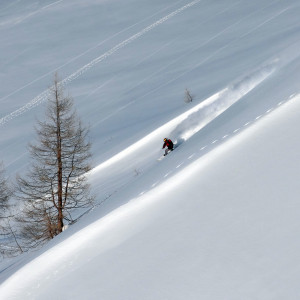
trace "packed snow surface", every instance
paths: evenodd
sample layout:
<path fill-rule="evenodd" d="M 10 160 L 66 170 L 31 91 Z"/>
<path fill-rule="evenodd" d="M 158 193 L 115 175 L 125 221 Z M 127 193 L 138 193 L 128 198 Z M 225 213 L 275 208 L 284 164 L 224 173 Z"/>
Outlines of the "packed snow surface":
<path fill-rule="evenodd" d="M 0 1 L 0 78 L 1 82 L 0 153 L 9 175 L 22 174 L 28 166 L 28 145 L 35 137 L 34 124 L 43 117 L 53 75 L 57 71 L 66 90 L 73 97 L 77 111 L 83 122 L 90 126 L 94 169 L 87 175 L 97 199 L 95 208 L 82 216 L 79 221 L 39 250 L 0 262 L 0 299 L 101 299 L 106 300 L 227 299 L 300 300 L 300 170 L 300 84 L 300 3 L 296 0 L 194 0 L 171 1 L 167 0 L 84 0 L 39 1 L 35 0 Z M 172 138 L 177 148 L 161 160 L 163 137 Z M 186 87 L 192 93 L 193 101 L 187 104 L 183 101 Z"/>

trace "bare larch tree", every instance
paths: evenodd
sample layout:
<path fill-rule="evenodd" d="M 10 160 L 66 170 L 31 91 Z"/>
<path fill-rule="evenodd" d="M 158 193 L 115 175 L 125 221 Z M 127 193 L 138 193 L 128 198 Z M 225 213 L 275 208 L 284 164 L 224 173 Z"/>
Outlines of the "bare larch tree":
<path fill-rule="evenodd" d="M 0 163 L 0 254 L 3 256 L 12 256 L 24 251 L 18 243 L 17 236 L 17 231 L 12 224 L 13 224 L 14 216 L 11 211 L 12 206 L 13 207 L 9 201 L 12 195 L 12 191 L 11 186 L 7 177 L 5 171 L 4 167 L 2 163 Z"/>
<path fill-rule="evenodd" d="M 3 163 L 0 163 L 0 218 L 4 217 L 6 212 L 7 212 L 9 205 L 9 203 L 8 202 L 11 195 L 11 191 L 8 185 L 8 182 L 7 177 L 6 177 L 4 168 Z"/>
<path fill-rule="evenodd" d="M 90 149 L 91 144 L 87 141 L 88 129 L 83 127 L 73 107 L 73 101 L 69 96 L 65 96 L 63 87 L 60 84 L 56 74 L 54 81 L 54 85 L 50 88 L 51 93 L 48 100 L 48 105 L 44 122 L 39 120 L 36 128 L 37 136 L 37 143 L 29 145 L 32 163 L 27 176 L 23 177 L 17 176 L 17 196 L 24 204 L 22 216 L 18 219 L 23 225 L 22 233 L 24 238 L 29 242 L 30 247 L 38 246 L 41 242 L 51 239 L 63 231 L 65 219 L 69 221 L 74 210 L 86 207 L 92 205 L 93 197 L 90 196 L 90 190 L 87 180 L 86 173 L 91 170 L 90 161 L 91 156 Z"/>

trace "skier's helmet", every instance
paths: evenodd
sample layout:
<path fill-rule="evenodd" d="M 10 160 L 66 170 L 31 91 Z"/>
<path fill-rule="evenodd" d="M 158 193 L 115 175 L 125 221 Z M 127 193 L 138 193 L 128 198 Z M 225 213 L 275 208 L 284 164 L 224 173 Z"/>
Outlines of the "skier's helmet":
<path fill-rule="evenodd" d="M 167 138 L 164 138 L 164 141 L 167 141 Z"/>

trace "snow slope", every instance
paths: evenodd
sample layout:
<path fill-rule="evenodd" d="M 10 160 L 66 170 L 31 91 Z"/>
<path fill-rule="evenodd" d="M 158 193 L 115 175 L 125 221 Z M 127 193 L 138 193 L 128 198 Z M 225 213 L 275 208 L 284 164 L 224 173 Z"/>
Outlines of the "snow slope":
<path fill-rule="evenodd" d="M 47 91 L 54 71 L 58 70 L 64 84 L 73 97 L 79 114 L 91 127 L 95 167 L 89 175 L 93 189 L 97 196 L 97 207 L 41 250 L 2 262 L 0 266 L 0 297 L 7 299 L 300 299 L 299 237 L 299 159 L 300 143 L 298 137 L 300 100 L 299 91 L 300 68 L 299 47 L 300 5 L 296 0 L 280 1 L 263 0 L 247 2 L 235 0 L 157 1 L 136 0 L 120 1 L 35 1 L 4 1 L 0 3 L 1 79 L 0 101 L 2 105 L 0 152 L 10 175 L 24 171 L 28 160 L 25 147 L 34 136 L 33 126 L 37 117 L 42 117 Z M 162 138 L 169 136 L 179 145 L 173 153 L 160 161 Z M 196 99 L 189 105 L 184 103 L 184 90 L 187 86 Z"/>

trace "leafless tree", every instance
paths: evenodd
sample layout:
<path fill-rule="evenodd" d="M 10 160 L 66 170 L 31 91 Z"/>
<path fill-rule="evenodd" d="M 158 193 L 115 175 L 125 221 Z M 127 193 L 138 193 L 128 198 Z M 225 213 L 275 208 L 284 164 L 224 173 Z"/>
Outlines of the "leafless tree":
<path fill-rule="evenodd" d="M 188 89 L 185 89 L 185 100 L 184 98 L 185 103 L 189 103 L 193 101 L 193 98 Z"/>
<path fill-rule="evenodd" d="M 2 163 L 0 163 L 0 218 L 4 217 L 4 216 L 8 209 L 9 205 L 8 201 L 11 195 L 11 191 L 8 185 L 8 181 L 6 176 L 5 173 L 4 167 Z"/>
<path fill-rule="evenodd" d="M 5 217 L 1 218 L 0 225 L 0 236 L 1 240 L 0 245 L 0 252 L 3 257 L 8 257 L 15 256 L 19 254 L 24 252 L 22 247 L 20 243 L 21 242 L 21 238 L 19 238 L 18 234 L 18 230 L 15 226 L 15 216 L 9 213 Z"/>
<path fill-rule="evenodd" d="M 17 197 L 24 202 L 22 214 L 18 221 L 23 224 L 22 232 L 23 236 L 28 243 L 28 247 L 34 247 L 47 240 L 51 239 L 63 231 L 65 221 L 69 219 L 74 210 L 91 206 L 93 199 L 90 195 L 90 189 L 87 182 L 86 173 L 91 170 L 90 161 L 90 144 L 87 140 L 88 136 L 88 129 L 83 127 L 73 107 L 73 101 L 69 96 L 65 96 L 63 87 L 60 84 L 56 74 L 48 101 L 48 105 L 44 121 L 38 121 L 38 125 L 36 129 L 37 137 L 37 143 L 29 145 L 32 163 L 30 169 L 25 177 L 17 176 Z"/>
<path fill-rule="evenodd" d="M 23 251 L 18 241 L 17 236 L 17 230 L 13 227 L 12 222 L 13 224 L 14 217 L 11 210 L 12 206 L 9 202 L 12 195 L 12 191 L 11 186 L 6 176 L 3 164 L 1 162 L 0 167 L 0 240 L 1 238 L 0 245 L 0 253 L 4 256 L 12 256 L 19 253 Z"/>

